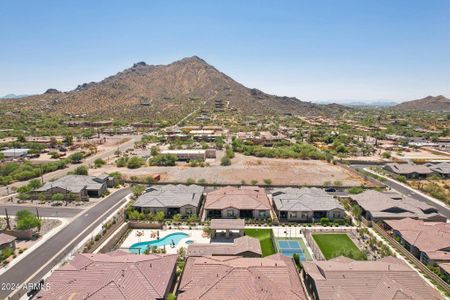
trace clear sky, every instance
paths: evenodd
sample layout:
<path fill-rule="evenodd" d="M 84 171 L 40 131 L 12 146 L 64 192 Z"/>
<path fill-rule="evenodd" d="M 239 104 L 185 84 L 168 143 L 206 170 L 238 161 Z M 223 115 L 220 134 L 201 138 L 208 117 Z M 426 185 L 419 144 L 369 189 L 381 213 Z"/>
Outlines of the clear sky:
<path fill-rule="evenodd" d="M 271 1 L 251 0 L 220 1 L 121 1 L 1 0 L 0 5 L 0 95 L 11 93 L 20 94 L 43 93 L 48 87 L 65 91 L 73 89 L 80 83 L 101 80 L 141 60 L 149 64 L 166 64 L 187 56 L 197 55 L 246 86 L 279 95 L 294 96 L 307 101 L 336 100 L 371 100 L 380 99 L 409 100 L 431 95 L 443 94 L 450 98 L 450 0 L 345 0 Z"/>

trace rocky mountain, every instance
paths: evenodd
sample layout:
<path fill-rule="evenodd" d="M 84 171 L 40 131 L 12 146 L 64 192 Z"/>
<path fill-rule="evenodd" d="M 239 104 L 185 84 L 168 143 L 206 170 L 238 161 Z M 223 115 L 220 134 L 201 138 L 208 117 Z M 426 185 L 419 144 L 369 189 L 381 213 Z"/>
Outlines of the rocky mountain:
<path fill-rule="evenodd" d="M 17 99 L 27 97 L 30 95 L 22 95 L 10 94 L 6 94 L 8 95 L 4 95 L 3 97 L 0 97 L 0 99 Z"/>
<path fill-rule="evenodd" d="M 244 114 L 279 114 L 288 113 L 306 115 L 317 115 L 336 110 L 336 108 L 301 101 L 295 98 L 270 95 L 256 89 L 247 88 L 221 72 L 198 57 L 192 56 L 167 65 L 148 65 L 143 62 L 136 63 L 132 67 L 100 81 L 81 84 L 74 90 L 67 92 L 61 92 L 55 89 L 49 89 L 43 94 L 21 99 L 21 109 L 29 109 L 42 111 L 51 114 L 85 114 L 89 116 L 121 118 L 138 120 L 144 118 L 156 120 L 175 118 L 186 115 L 193 111 L 200 110 L 216 110 Z"/>
<path fill-rule="evenodd" d="M 424 98 L 410 101 L 403 102 L 393 107 L 396 109 L 403 110 L 409 110 L 432 111 L 450 111 L 450 100 L 442 95 L 437 96 L 428 96 Z"/>

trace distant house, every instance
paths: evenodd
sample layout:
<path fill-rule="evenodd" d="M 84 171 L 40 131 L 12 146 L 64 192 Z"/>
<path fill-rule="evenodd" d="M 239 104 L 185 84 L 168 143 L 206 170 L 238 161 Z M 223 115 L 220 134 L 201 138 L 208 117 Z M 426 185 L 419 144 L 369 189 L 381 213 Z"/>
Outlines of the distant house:
<path fill-rule="evenodd" d="M 283 188 L 281 189 L 277 189 L 272 192 L 272 197 L 278 218 L 282 221 L 287 221 L 310 222 L 317 221 L 322 218 L 335 219 L 342 219 L 345 215 L 345 211 L 338 201 L 323 190 L 318 188 Z"/>
<path fill-rule="evenodd" d="M 187 256 L 231 256 L 254 257 L 261 257 L 262 254 L 259 240 L 255 238 L 247 236 L 243 236 L 234 239 L 233 243 L 195 243 L 188 246 L 187 252 Z"/>
<path fill-rule="evenodd" d="M 404 164 L 392 163 L 387 165 L 386 164 L 385 169 L 395 174 L 404 176 L 409 179 L 423 179 L 432 174 L 434 172 L 426 166 L 424 165 L 408 164 Z"/>
<path fill-rule="evenodd" d="M 2 252 L 5 248 L 10 248 L 14 250 L 15 250 L 15 245 L 16 237 L 7 234 L 1 233 L 0 234 L 0 256 Z"/>
<path fill-rule="evenodd" d="M 144 194 L 139 197 L 133 205 L 134 208 L 142 212 L 152 212 L 163 211 L 166 216 L 170 217 L 176 214 L 181 214 L 182 216 L 199 215 L 199 211 L 204 189 L 202 186 L 194 185 L 183 185 L 156 185 L 149 188 Z"/>
<path fill-rule="evenodd" d="M 446 218 L 440 214 L 436 208 L 425 203 L 396 193 L 382 192 L 371 190 L 367 190 L 360 194 L 350 196 L 351 200 L 357 203 L 362 209 L 363 213 L 362 215 L 368 220 L 387 220 L 409 218 L 418 219 L 428 221 L 440 221 L 445 222 Z"/>
<path fill-rule="evenodd" d="M 198 160 L 204 160 L 208 158 L 215 158 L 216 156 L 216 150 L 214 149 L 180 149 L 178 150 L 163 150 L 162 149 L 161 154 L 169 154 L 177 156 L 177 160 L 183 161 Z"/>
<path fill-rule="evenodd" d="M 123 251 L 116 251 L 111 253 L 101 254 L 95 254 L 79 253 L 66 264 L 56 269 L 46 281 L 49 288 L 44 288 L 37 294 L 36 299 L 48 300 L 59 299 L 112 299 L 135 300 L 165 300 L 174 285 L 177 255 L 142 255 L 130 254 Z"/>
<path fill-rule="evenodd" d="M 444 299 L 444 297 L 427 283 L 418 273 L 406 264 L 403 260 L 389 256 L 376 261 L 357 261 L 341 256 L 339 257 L 325 261 L 308 261 L 302 262 L 303 269 L 302 274 L 304 284 L 311 299 L 347 299 L 381 299 L 385 300 L 408 299 Z"/>
<path fill-rule="evenodd" d="M 5 159 L 8 160 L 20 158 L 24 158 L 27 156 L 29 149 L 21 148 L 14 148 L 10 149 L 7 149 L 0 152 L 3 153 Z"/>
<path fill-rule="evenodd" d="M 416 220 L 408 218 L 400 220 L 386 220 L 385 222 L 392 230 L 394 235 L 400 239 L 400 243 L 404 245 L 410 252 L 426 265 L 436 263 L 450 263 L 450 223 L 442 222 L 425 222 L 421 220 Z"/>
<path fill-rule="evenodd" d="M 99 177 L 80 175 L 67 175 L 57 180 L 52 182 L 48 182 L 41 187 L 35 190 L 36 194 L 43 193 L 47 198 L 51 198 L 53 194 L 60 193 L 64 194 L 66 196 L 70 195 L 75 198 L 85 201 L 89 200 L 89 197 L 99 197 L 107 190 L 109 177 L 103 175 Z"/>
<path fill-rule="evenodd" d="M 177 300 L 216 299 L 239 300 L 243 299 L 286 300 L 303 300 L 307 299 L 302 287 L 295 265 L 292 259 L 280 254 L 276 254 L 262 258 L 254 258 L 226 256 L 216 256 L 188 257 L 180 282 L 178 292 Z"/>
<path fill-rule="evenodd" d="M 433 164 L 427 164 L 428 167 L 434 172 L 440 175 L 441 177 L 446 178 L 450 178 L 450 163 L 446 162 L 441 162 L 443 163 Z"/>
<path fill-rule="evenodd" d="M 253 219 L 263 219 L 270 218 L 270 202 L 264 189 L 256 186 L 246 186 L 239 188 L 229 186 L 207 193 L 204 207 L 205 213 L 208 218 L 240 218 L 244 219 L 248 218 Z"/>

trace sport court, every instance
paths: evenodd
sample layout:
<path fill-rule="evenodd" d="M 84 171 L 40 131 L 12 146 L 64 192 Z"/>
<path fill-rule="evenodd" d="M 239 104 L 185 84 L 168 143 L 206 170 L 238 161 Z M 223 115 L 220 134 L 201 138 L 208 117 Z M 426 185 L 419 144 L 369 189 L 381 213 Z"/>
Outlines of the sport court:
<path fill-rule="evenodd" d="M 307 260 L 301 246 L 299 241 L 293 240 L 279 240 L 277 241 L 278 247 L 278 249 L 280 253 L 286 256 L 292 257 L 294 253 L 298 254 L 301 261 L 303 261 Z"/>

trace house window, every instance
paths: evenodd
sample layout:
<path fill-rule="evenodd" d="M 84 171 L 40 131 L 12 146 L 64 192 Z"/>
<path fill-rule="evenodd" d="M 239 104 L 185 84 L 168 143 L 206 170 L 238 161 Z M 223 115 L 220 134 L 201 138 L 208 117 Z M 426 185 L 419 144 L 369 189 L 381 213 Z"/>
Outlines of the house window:
<path fill-rule="evenodd" d="M 259 217 L 264 218 L 266 217 L 266 212 L 264 211 L 259 211 Z"/>
<path fill-rule="evenodd" d="M 187 215 L 192 215 L 192 208 L 186 208 L 185 211 Z"/>
<path fill-rule="evenodd" d="M 235 210 L 227 210 L 227 217 L 234 217 L 235 216 L 234 211 Z"/>
<path fill-rule="evenodd" d="M 297 213 L 295 212 L 289 212 L 289 217 L 292 218 L 296 218 L 297 217 Z"/>

